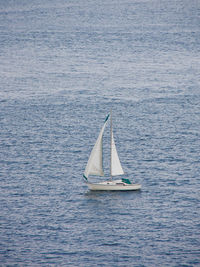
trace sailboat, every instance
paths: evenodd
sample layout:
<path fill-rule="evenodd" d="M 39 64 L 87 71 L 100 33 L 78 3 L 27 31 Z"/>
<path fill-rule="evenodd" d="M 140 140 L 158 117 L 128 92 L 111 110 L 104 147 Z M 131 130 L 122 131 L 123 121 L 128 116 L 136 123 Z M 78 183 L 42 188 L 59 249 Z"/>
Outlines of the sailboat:
<path fill-rule="evenodd" d="M 131 183 L 129 179 L 123 178 L 117 180 L 113 180 L 113 176 L 123 175 L 124 173 L 123 169 L 120 162 L 115 143 L 113 134 L 112 123 L 112 110 L 107 116 L 105 120 L 95 144 L 92 150 L 84 172 L 83 176 L 87 185 L 90 190 L 103 190 L 120 191 L 139 190 L 142 186 L 139 184 L 135 184 Z M 103 133 L 110 117 L 110 178 L 105 181 L 97 183 L 93 183 L 89 181 L 88 177 L 91 175 L 100 176 L 104 176 L 103 165 Z"/>

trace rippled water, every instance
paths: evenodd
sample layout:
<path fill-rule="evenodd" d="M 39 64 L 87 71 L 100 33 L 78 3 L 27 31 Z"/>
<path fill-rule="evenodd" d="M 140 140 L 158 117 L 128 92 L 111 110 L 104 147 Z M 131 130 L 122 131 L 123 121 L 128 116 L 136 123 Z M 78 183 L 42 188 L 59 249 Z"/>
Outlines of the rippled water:
<path fill-rule="evenodd" d="M 0 261 L 2 266 L 181 266 L 200 266 L 200 215 L 199 211 L 200 133 L 200 1 L 156 1 L 151 0 L 141 1 L 130 0 L 92 1 L 26 1 L 22 0 L 10 1 L 1 0 L 0 5 L 0 201 L 1 208 Z M 142 184 L 142 190 L 138 192 L 89 192 L 83 181 L 82 176 L 90 152 L 105 118 L 111 107 L 113 111 L 113 124 L 118 151 L 127 178 Z M 108 132 L 104 136 L 108 140 Z M 109 166 L 105 160 L 104 165 Z"/>

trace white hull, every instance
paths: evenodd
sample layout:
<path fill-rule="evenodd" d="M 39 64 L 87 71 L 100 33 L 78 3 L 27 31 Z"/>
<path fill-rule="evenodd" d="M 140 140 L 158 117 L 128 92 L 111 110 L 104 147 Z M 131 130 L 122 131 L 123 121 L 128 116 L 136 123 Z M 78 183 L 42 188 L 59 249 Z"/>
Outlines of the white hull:
<path fill-rule="evenodd" d="M 121 191 L 130 191 L 137 190 L 141 189 L 141 185 L 139 184 L 128 184 L 124 183 L 120 180 L 117 180 L 113 181 L 107 181 L 99 183 L 87 183 L 88 186 L 90 190 L 94 190 L 99 191 L 97 190 Z"/>

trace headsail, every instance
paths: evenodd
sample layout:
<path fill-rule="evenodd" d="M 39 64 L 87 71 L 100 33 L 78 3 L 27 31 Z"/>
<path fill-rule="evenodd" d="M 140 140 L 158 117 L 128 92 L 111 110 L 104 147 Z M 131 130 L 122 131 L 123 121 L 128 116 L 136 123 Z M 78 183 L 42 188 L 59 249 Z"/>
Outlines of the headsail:
<path fill-rule="evenodd" d="M 102 176 L 104 175 L 103 168 L 103 164 L 102 145 L 102 141 L 103 133 L 109 117 L 109 115 L 108 115 L 105 120 L 104 124 L 102 128 L 95 144 L 90 155 L 84 174 L 85 177 L 87 177 L 90 175 L 97 175 Z"/>
<path fill-rule="evenodd" d="M 118 155 L 116 148 L 116 146 L 114 140 L 113 132 L 111 129 L 111 176 L 121 175 L 125 173 L 124 172 L 121 165 Z"/>

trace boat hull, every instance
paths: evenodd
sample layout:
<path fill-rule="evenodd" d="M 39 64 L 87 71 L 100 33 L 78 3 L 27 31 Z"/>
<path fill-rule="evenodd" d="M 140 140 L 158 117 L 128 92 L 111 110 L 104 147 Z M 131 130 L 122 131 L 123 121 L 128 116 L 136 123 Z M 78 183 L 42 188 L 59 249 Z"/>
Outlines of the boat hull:
<path fill-rule="evenodd" d="M 127 184 L 120 181 L 105 181 L 107 182 L 97 183 L 87 183 L 88 186 L 90 190 L 97 191 L 130 191 L 139 190 L 141 189 L 141 185 L 139 184 Z"/>

